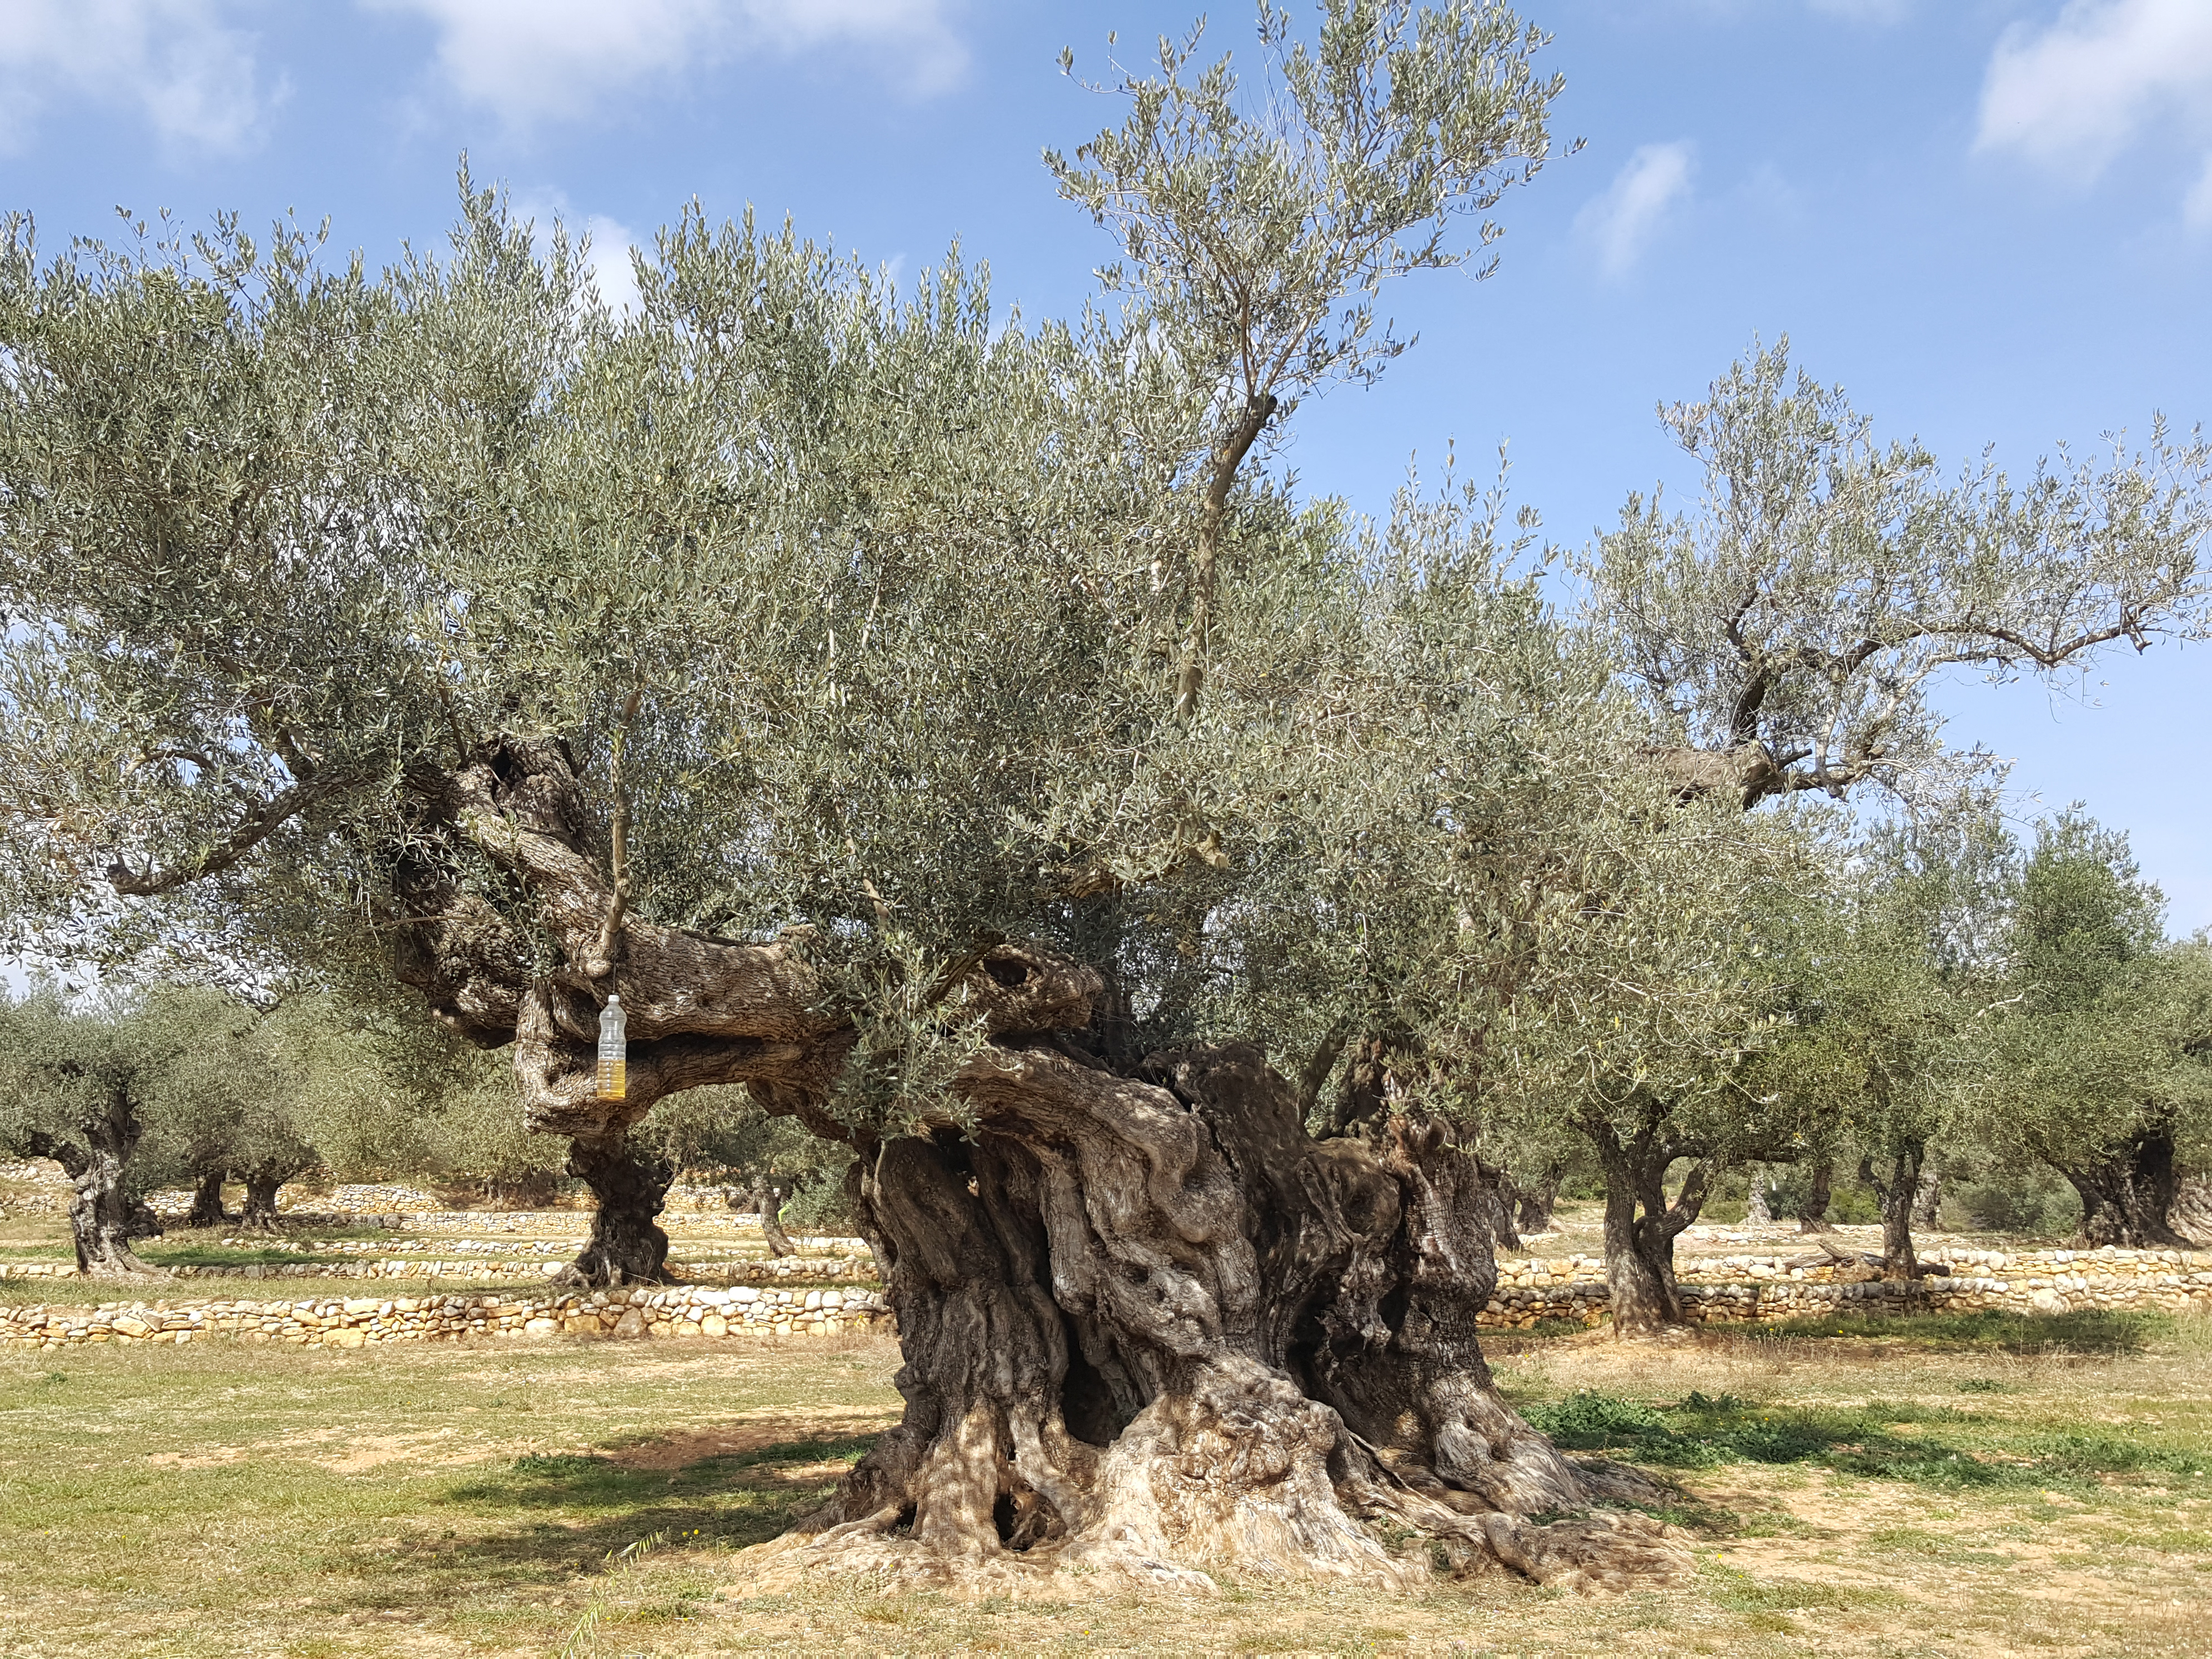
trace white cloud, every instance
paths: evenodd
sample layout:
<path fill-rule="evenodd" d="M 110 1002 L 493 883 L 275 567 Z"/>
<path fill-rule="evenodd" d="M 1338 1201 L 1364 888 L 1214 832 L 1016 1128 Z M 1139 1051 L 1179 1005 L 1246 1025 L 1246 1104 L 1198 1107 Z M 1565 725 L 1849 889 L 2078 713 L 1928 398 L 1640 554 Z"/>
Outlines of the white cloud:
<path fill-rule="evenodd" d="M 76 99 L 135 110 L 165 143 L 181 148 L 222 153 L 242 152 L 258 139 L 265 110 L 284 95 L 282 82 L 264 91 L 250 33 L 228 26 L 215 0 L 0 0 L 0 149 L 26 143 L 36 118 L 52 104 Z"/>
<path fill-rule="evenodd" d="M 2010 151 L 2079 182 L 2093 180 L 2150 124 L 2177 113 L 2203 118 L 2212 106 L 2212 4 L 2206 0 L 2069 0 L 2055 21 L 2040 32 L 2016 27 L 2000 41 L 1991 58 L 1983 93 L 1976 149 L 1984 151 Z"/>
<path fill-rule="evenodd" d="M 515 218 L 532 222 L 534 240 L 550 232 L 556 220 L 565 227 L 572 238 L 582 236 L 589 238 L 588 266 L 600 296 L 618 316 L 634 313 L 641 302 L 632 255 L 638 245 L 628 227 L 604 214 L 579 216 L 571 211 L 565 194 L 556 191 L 521 193 L 512 198 L 511 207 Z"/>
<path fill-rule="evenodd" d="M 1687 140 L 1644 145 L 1634 153 L 1605 192 L 1588 202 L 1577 216 L 1576 230 L 1595 247 L 1602 274 L 1615 281 L 1628 275 L 1660 229 L 1669 210 L 1689 196 L 1694 146 Z"/>
<path fill-rule="evenodd" d="M 613 94 L 681 80 L 686 72 L 761 49 L 783 55 L 842 48 L 872 58 L 918 94 L 941 91 L 958 79 L 968 60 L 945 16 L 946 0 L 361 0 L 372 9 L 411 13 L 427 18 L 438 31 L 437 59 L 442 76 L 465 100 L 489 107 L 516 127 L 568 118 L 588 112 Z"/>

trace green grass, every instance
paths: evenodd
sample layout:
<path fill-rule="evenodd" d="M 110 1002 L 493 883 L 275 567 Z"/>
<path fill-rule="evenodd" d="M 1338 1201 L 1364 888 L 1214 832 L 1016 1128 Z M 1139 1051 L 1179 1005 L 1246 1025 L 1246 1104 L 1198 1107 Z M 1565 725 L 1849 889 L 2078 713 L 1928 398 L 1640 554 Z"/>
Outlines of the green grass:
<path fill-rule="evenodd" d="M 1980 1351 L 2009 1353 L 2141 1353 L 2158 1343 L 2175 1340 L 2181 1322 L 2164 1312 L 2086 1312 L 2043 1316 L 1985 1311 L 1954 1314 L 1832 1316 L 1729 1328 L 1729 1334 L 1747 1340 L 1850 1338 L 1934 1351 Z"/>
<path fill-rule="evenodd" d="M 301 1249 L 280 1245 L 230 1246 L 216 1243 L 191 1243 L 169 1245 L 155 1239 L 143 1242 L 136 1247 L 137 1255 L 149 1265 L 160 1267 L 240 1267 L 250 1265 L 310 1265 L 330 1259 Z"/>
<path fill-rule="evenodd" d="M 1527 1407 L 1525 1415 L 1565 1449 L 1615 1453 L 1625 1460 L 1674 1470 L 1710 1469 L 1736 1462 L 1814 1465 L 1845 1474 L 1945 1489 L 2081 1486 L 2118 1476 L 2153 1476 L 2212 1491 L 2203 1474 L 2212 1465 L 2212 1445 L 2171 1443 L 2169 1437 L 2095 1427 L 2030 1428 L 1950 1407 L 1906 1401 L 1879 1401 L 1852 1407 L 1787 1405 L 1692 1393 L 1674 1405 L 1639 1403 L 1598 1390 L 1580 1390 L 1557 1401 Z M 1942 1431 L 1899 1434 L 1899 1429 L 1931 1426 Z"/>
<path fill-rule="evenodd" d="M 447 1655 L 556 1655 L 590 1621 L 574 1652 L 677 1659 L 720 1653 L 1480 1652 L 1584 1659 L 1714 1654 L 1857 1659 L 2027 1651 L 2130 1659 L 2211 1651 L 2212 1479 L 2212 1382 L 2199 1326 L 2185 1322 L 2136 1351 L 2017 1343 L 2002 1332 L 1954 1347 L 1874 1346 L 1855 1338 L 1654 1345 L 1529 1340 L 1496 1363 L 1509 1395 L 1569 1443 L 1651 1468 L 1680 1490 L 1668 1514 L 1701 1536 L 1691 1582 L 1596 1603 L 1492 1576 L 1404 1595 L 1233 1580 L 1219 1598 L 1060 1595 L 973 1601 L 848 1581 L 733 1602 L 737 1550 L 777 1534 L 815 1504 L 897 1411 L 890 1345 L 503 1342 L 324 1352 L 230 1343 L 0 1355 L 0 1648 L 3 1659 Z"/>

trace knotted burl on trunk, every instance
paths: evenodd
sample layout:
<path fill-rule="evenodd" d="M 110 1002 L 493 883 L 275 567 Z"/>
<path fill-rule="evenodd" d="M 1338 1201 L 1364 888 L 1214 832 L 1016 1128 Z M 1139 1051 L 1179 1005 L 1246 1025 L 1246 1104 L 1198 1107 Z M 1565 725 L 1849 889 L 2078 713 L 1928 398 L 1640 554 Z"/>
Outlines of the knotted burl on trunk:
<path fill-rule="evenodd" d="M 950 988 L 947 1016 L 978 1019 L 992 1040 L 955 1079 L 957 1112 L 884 1137 L 841 1125 L 824 1109 L 854 1033 L 823 1006 L 799 939 L 749 944 L 626 921 L 615 971 L 602 983 L 516 973 L 526 955 L 483 904 L 430 871 L 400 894 L 414 920 L 404 972 L 453 1024 L 482 1041 L 511 1040 L 532 1125 L 606 1146 L 664 1094 L 707 1083 L 746 1083 L 766 1107 L 854 1147 L 850 1195 L 898 1320 L 905 1413 L 817 1514 L 741 1559 L 757 1589 L 818 1572 L 865 1571 L 877 1580 L 1000 1592 L 1060 1577 L 1209 1589 L 1215 1572 L 1310 1577 L 1396 1588 L 1500 1565 L 1551 1585 L 1625 1586 L 1683 1571 L 1688 1555 L 1668 1528 L 1625 1505 L 1661 1496 L 1632 1471 L 1565 1458 L 1499 1396 L 1476 1340 L 1477 1317 L 1493 1292 L 1499 1185 L 1439 1124 L 1401 1109 L 1338 1138 L 1310 1138 L 1291 1089 L 1251 1046 L 1196 1046 L 1117 1060 L 1091 1031 L 1102 981 L 1093 970 L 1040 945 L 996 945 Z M 595 944 L 606 889 L 574 828 L 582 820 L 565 750 L 547 743 L 491 751 L 437 797 L 443 817 L 532 887 L 573 962 Z M 614 989 L 629 1014 L 629 1096 L 599 1101 L 592 1087 L 597 1006 Z"/>

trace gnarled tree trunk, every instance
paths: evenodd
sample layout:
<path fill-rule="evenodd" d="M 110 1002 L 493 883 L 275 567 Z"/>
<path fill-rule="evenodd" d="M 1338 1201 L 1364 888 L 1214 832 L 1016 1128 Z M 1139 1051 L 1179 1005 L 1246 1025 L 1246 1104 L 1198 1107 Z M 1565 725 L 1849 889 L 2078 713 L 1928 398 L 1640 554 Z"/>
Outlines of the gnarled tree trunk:
<path fill-rule="evenodd" d="M 1511 1182 L 1507 1195 L 1511 1204 L 1510 1217 L 1518 1239 L 1550 1231 L 1565 1170 L 1563 1164 L 1548 1166 L 1528 1184 Z"/>
<path fill-rule="evenodd" d="M 781 1258 L 795 1255 L 797 1252 L 780 1219 L 781 1196 L 781 1190 L 771 1183 L 762 1182 L 755 1186 L 752 1200 L 760 1229 L 771 1258 Z"/>
<path fill-rule="evenodd" d="M 2167 1221 L 2180 1183 L 2172 1131 L 2152 1128 L 2115 1147 L 2098 1163 L 2075 1167 L 2056 1166 L 2077 1191 L 2082 1206 L 2081 1236 L 2088 1245 L 2127 1248 L 2188 1248 L 2189 1241 Z"/>
<path fill-rule="evenodd" d="M 1312 1141 L 1304 1132 L 1294 1093 L 1254 1049 L 1239 1046 L 1164 1052 L 1127 1076 L 1060 1052 L 1009 1051 L 970 1087 L 979 1129 L 884 1140 L 856 1164 L 850 1198 L 888 1278 L 901 1332 L 906 1415 L 777 1555 L 786 1569 L 833 1563 L 911 1582 L 1000 1582 L 1046 1568 L 1128 1584 L 1208 1588 L 1207 1566 L 1403 1586 L 1427 1578 L 1437 1559 L 1462 1568 L 1500 1562 L 1549 1583 L 1620 1583 L 1674 1565 L 1674 1548 L 1651 1524 L 1623 1513 L 1538 1525 L 1534 1515 L 1583 1511 L 1638 1486 L 1626 1472 L 1571 1462 L 1499 1397 L 1476 1343 L 1476 1318 L 1492 1291 L 1498 1191 L 1437 1126 L 1396 1113 L 1359 1136 Z"/>
<path fill-rule="evenodd" d="M 425 836 L 464 838 L 537 896 L 534 938 L 508 925 L 443 861 L 396 872 L 404 977 L 458 1030 L 488 1045 L 511 1042 L 529 1122 L 603 1154 L 660 1097 L 699 1085 L 745 1083 L 765 1107 L 858 1152 L 850 1194 L 899 1320 L 906 1414 L 851 1474 L 827 1508 L 747 1562 L 759 1583 L 817 1570 L 863 1572 L 880 1583 L 1002 1584 L 1065 1570 L 1088 1592 L 1114 1583 L 1206 1588 L 1215 1568 L 1398 1585 L 1425 1580 L 1436 1565 L 1502 1565 L 1550 1583 L 1627 1583 L 1681 1570 L 1686 1555 L 1656 1522 L 1603 1505 L 1655 1491 L 1629 1472 L 1567 1460 L 1499 1397 L 1476 1342 L 1476 1321 L 1495 1284 L 1490 1239 L 1504 1223 L 1494 1184 L 1438 1127 L 1401 1111 L 1365 1115 L 1357 1133 L 1315 1142 L 1294 1092 L 1252 1048 L 1193 1048 L 1136 1060 L 1093 1036 L 1101 976 L 1041 946 L 986 948 L 942 989 L 945 1018 L 973 1023 L 990 1041 L 951 1080 L 952 1100 L 891 1137 L 855 1128 L 826 1109 L 858 1033 L 825 1003 L 803 933 L 751 944 L 627 919 L 611 952 L 600 941 L 614 896 L 595 861 L 571 760 L 557 742 L 501 740 L 423 795 Z M 592 1080 L 598 1008 L 617 989 L 629 1018 L 627 1098 L 602 1100 Z M 570 966 L 545 975 L 531 965 L 546 938 Z"/>
<path fill-rule="evenodd" d="M 127 1198 L 124 1177 L 143 1130 L 131 1101 L 118 1092 L 112 1095 L 78 1127 L 84 1143 L 57 1135 L 33 1134 L 25 1139 L 28 1152 L 58 1161 L 73 1184 L 69 1214 L 79 1273 L 100 1277 L 155 1276 L 157 1271 L 139 1259 L 130 1247 L 131 1239 L 158 1235 L 161 1230 L 149 1208 Z"/>
<path fill-rule="evenodd" d="M 229 1218 L 222 1204 L 222 1189 L 228 1171 L 219 1169 L 200 1172 L 195 1182 L 192 1204 L 185 1224 L 191 1228 L 221 1228 Z"/>
<path fill-rule="evenodd" d="M 1698 1218 L 1717 1165 L 1696 1146 L 1668 1134 L 1663 1111 L 1655 1107 L 1633 1134 L 1625 1136 L 1603 1115 L 1587 1116 L 1581 1125 L 1596 1148 L 1607 1185 L 1604 1235 L 1609 1297 L 1616 1334 L 1648 1334 L 1684 1322 L 1673 1262 L 1674 1241 Z M 1674 1163 L 1686 1158 L 1694 1160 L 1676 1195 L 1670 1201 L 1664 1188 L 1665 1176 Z"/>
<path fill-rule="evenodd" d="M 245 1194 L 240 1223 L 245 1230 L 264 1233 L 273 1233 L 278 1231 L 277 1197 L 285 1177 L 250 1170 L 245 1179 Z"/>
<path fill-rule="evenodd" d="M 2196 1249 L 2212 1248 L 2212 1176 L 2191 1172 L 2177 1179 L 2174 1196 L 2167 1212 L 2167 1225 L 2177 1236 L 2188 1239 Z"/>
<path fill-rule="evenodd" d="M 1799 1210 L 1799 1231 L 1802 1233 L 1827 1232 L 1836 1231 L 1827 1217 L 1832 1198 L 1833 1174 L 1832 1160 L 1824 1155 L 1813 1164 L 1811 1185 L 1807 1197 Z"/>
<path fill-rule="evenodd" d="M 568 1275 L 574 1281 L 596 1285 L 657 1283 L 664 1280 L 670 1240 L 654 1219 L 661 1212 L 675 1171 L 665 1158 L 641 1157 L 620 1128 L 605 1135 L 575 1139 L 566 1167 L 569 1175 L 586 1182 L 599 1201 L 585 1249 L 570 1266 Z"/>
<path fill-rule="evenodd" d="M 1923 1166 L 1912 1203 L 1911 1218 L 1914 1224 L 1923 1229 L 1932 1230 L 1939 1225 L 1943 1182 L 1933 1166 Z"/>

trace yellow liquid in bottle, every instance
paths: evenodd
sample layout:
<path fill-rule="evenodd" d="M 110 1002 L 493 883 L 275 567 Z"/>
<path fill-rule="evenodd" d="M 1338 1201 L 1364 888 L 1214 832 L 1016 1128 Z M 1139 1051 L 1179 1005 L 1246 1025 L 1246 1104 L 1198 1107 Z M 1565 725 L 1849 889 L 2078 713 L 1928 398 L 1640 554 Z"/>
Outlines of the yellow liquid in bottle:
<path fill-rule="evenodd" d="M 602 1058 L 598 1064 L 598 1096 L 605 1099 L 623 1099 L 626 1095 L 626 1061 L 622 1059 L 609 1059 Z"/>

